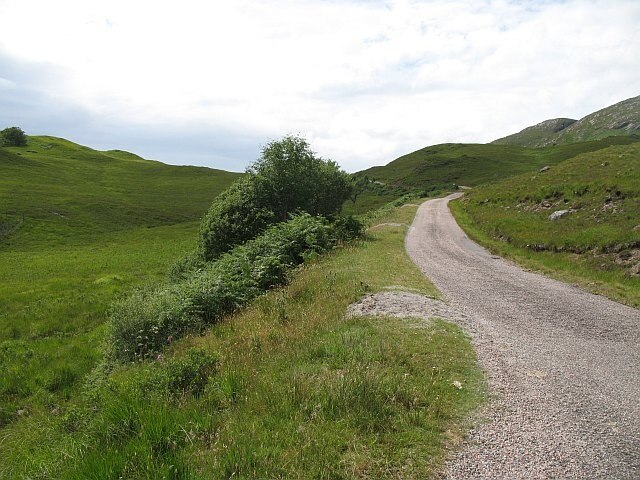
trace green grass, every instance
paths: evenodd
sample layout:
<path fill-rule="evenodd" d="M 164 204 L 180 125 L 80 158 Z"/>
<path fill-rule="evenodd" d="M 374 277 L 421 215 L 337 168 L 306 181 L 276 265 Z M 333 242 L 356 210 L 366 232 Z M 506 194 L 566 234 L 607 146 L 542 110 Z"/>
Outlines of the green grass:
<path fill-rule="evenodd" d="M 497 252 L 511 257 L 530 267 L 555 275 L 564 280 L 581 284 L 592 290 L 635 306 L 640 305 L 640 278 L 638 268 L 640 261 L 640 155 L 640 144 L 635 143 L 584 154 L 558 164 L 547 172 L 520 176 L 472 190 L 463 201 L 452 203 L 452 210 L 461 226 L 474 238 Z M 573 210 L 573 212 L 555 221 L 548 220 L 549 215 L 556 210 Z"/>
<path fill-rule="evenodd" d="M 0 222 L 6 228 L 0 228 L 0 232 L 13 229 L 11 234 L 0 237 L 0 248 L 8 246 L 15 249 L 48 248 L 55 245 L 85 244 L 111 232 L 146 227 L 169 225 L 199 220 L 210 204 L 213 198 L 241 174 L 199 167 L 170 166 L 121 151 L 100 152 L 59 138 L 30 136 L 27 147 L 0 148 Z"/>
<path fill-rule="evenodd" d="M 546 165 L 553 165 L 582 153 L 600 150 L 612 145 L 625 145 L 640 141 L 640 137 L 612 137 L 597 141 L 535 149 L 509 145 L 481 144 L 446 144 L 431 146 L 403 156 L 384 166 L 371 168 L 357 173 L 358 177 L 366 175 L 370 180 L 377 180 L 389 185 L 395 185 L 407 188 L 449 190 L 453 185 L 474 186 L 498 181 L 508 177 L 528 172 L 534 172 Z"/>
<path fill-rule="evenodd" d="M 442 463 L 448 449 L 454 447 L 467 427 L 467 417 L 484 398 L 485 384 L 467 337 L 456 326 L 440 321 L 426 323 L 408 319 L 374 318 L 343 318 L 347 305 L 365 293 L 393 286 L 437 296 L 437 292 L 404 253 L 406 226 L 373 228 L 366 240 L 306 264 L 293 276 L 289 287 L 270 291 L 245 310 L 209 330 L 206 335 L 188 337 L 174 344 L 160 361 L 117 366 L 107 377 L 96 371 L 87 385 L 86 401 L 61 408 L 57 413 L 37 411 L 6 427 L 1 434 L 0 474 L 12 478 L 198 478 L 429 478 Z M 410 224 L 417 207 L 397 208 L 375 222 Z M 203 370 L 203 357 L 194 350 L 216 359 Z M 184 385 L 169 391 L 167 385 Z M 206 378 L 204 388 L 198 379 Z"/>
<path fill-rule="evenodd" d="M 139 229 L 105 236 L 104 241 L 66 247 L 59 246 L 45 251 L 0 251 L 0 278 L 6 279 L 0 286 L 0 368 L 4 372 L 0 379 L 0 425 L 16 420 L 18 409 L 55 409 L 57 404 L 67 401 L 77 390 L 85 374 L 91 370 L 99 359 L 107 312 L 114 298 L 125 293 L 134 285 L 156 282 L 165 276 L 169 266 L 179 257 L 194 248 L 198 224 L 193 222 L 172 226 Z"/>
<path fill-rule="evenodd" d="M 195 247 L 199 220 L 215 196 L 240 174 L 203 168 L 169 166 L 120 151 L 99 152 L 55 137 L 29 137 L 27 148 L 0 148 L 0 352 L 0 426 L 19 420 L 18 411 L 54 411 L 74 397 L 84 377 L 98 362 L 107 311 L 113 300 L 136 285 L 159 280 L 175 260 Z"/>

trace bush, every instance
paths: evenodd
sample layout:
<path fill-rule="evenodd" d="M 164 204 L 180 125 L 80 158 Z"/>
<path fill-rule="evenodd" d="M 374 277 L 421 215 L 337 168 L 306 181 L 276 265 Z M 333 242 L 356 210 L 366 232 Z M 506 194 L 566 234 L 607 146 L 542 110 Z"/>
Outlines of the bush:
<path fill-rule="evenodd" d="M 21 128 L 17 127 L 10 127 L 0 131 L 0 146 L 27 146 L 27 138 L 25 132 Z"/>
<path fill-rule="evenodd" d="M 336 232 L 337 239 L 342 242 L 347 242 L 355 239 L 361 237 L 364 231 L 364 223 L 358 219 L 351 215 L 347 216 L 340 216 L 333 221 Z"/>
<path fill-rule="evenodd" d="M 330 215 L 340 210 L 343 203 L 349 196 L 352 189 L 352 181 L 349 175 L 340 169 L 336 163 L 316 157 L 305 140 L 298 137 L 288 136 L 281 140 L 269 143 L 263 150 L 261 158 L 249 167 L 245 176 L 216 198 L 202 222 L 200 233 L 200 255 L 207 261 L 213 260 L 232 248 L 253 238 L 271 224 L 284 221 L 294 212 L 307 212 L 313 215 Z"/>
<path fill-rule="evenodd" d="M 353 188 L 353 181 L 347 173 L 341 170 L 335 162 L 316 157 L 305 139 L 294 136 L 287 136 L 281 140 L 271 142 L 263 149 L 261 158 L 249 167 L 248 172 L 253 175 L 261 205 L 267 205 L 274 213 L 277 222 L 286 220 L 289 214 L 297 210 L 303 211 L 316 215 L 328 216 L 340 210 L 342 205 L 349 197 Z"/>
<path fill-rule="evenodd" d="M 271 226 L 262 235 L 236 248 L 188 276 L 173 284 L 165 285 L 155 290 L 141 290 L 116 304 L 112 310 L 109 340 L 110 358 L 123 361 L 139 360 L 152 357 L 173 340 L 191 331 L 196 331 L 206 325 L 216 323 L 225 316 L 244 306 L 268 289 L 286 283 L 288 272 L 311 256 L 327 251 L 335 244 L 338 238 L 338 230 L 325 219 L 307 214 L 298 214 L 286 222 Z"/>
<path fill-rule="evenodd" d="M 171 266 L 168 273 L 168 278 L 170 282 L 176 283 L 186 279 L 193 275 L 193 274 L 206 268 L 207 263 L 199 252 L 195 251 L 186 255 Z"/>
<path fill-rule="evenodd" d="M 173 336 L 179 336 L 189 331 L 197 330 L 202 324 L 201 318 L 189 314 L 189 305 L 184 303 L 184 299 L 180 294 L 179 289 L 174 286 L 165 286 L 155 289 L 140 289 L 128 297 L 115 303 L 110 314 L 110 326 L 108 348 L 111 359 L 126 360 L 136 360 L 148 358 L 172 341 Z"/>
<path fill-rule="evenodd" d="M 213 260 L 232 248 L 254 237 L 275 221 L 275 215 L 268 205 L 263 204 L 258 196 L 254 179 L 249 175 L 237 181 L 215 199 L 209 210 L 205 215 L 201 224 L 200 233 L 200 256 L 207 261 Z"/>

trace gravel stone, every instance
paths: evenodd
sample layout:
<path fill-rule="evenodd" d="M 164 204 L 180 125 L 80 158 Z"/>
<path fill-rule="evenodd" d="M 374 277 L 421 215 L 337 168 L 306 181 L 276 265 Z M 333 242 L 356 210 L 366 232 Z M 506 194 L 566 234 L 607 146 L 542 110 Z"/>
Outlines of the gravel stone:
<path fill-rule="evenodd" d="M 434 317 L 460 322 L 466 321 L 466 316 L 452 308 L 442 301 L 423 295 L 399 290 L 394 286 L 389 288 L 395 290 L 366 295 L 357 302 L 348 307 L 348 316 L 389 316 L 403 318 L 417 318 L 428 320 Z"/>
<path fill-rule="evenodd" d="M 406 239 L 406 248 L 412 259 L 443 293 L 449 312 L 441 312 L 443 317 L 458 322 L 471 336 L 480 364 L 485 369 L 493 398 L 475 421 L 475 426 L 458 452 L 453 455 L 442 473 L 444 479 L 640 479 L 640 311 L 520 268 L 495 256 L 467 238 L 448 210 L 448 201 L 461 195 L 455 194 L 445 198 L 428 201 L 421 205 Z M 424 302 L 437 317 L 441 305 Z"/>

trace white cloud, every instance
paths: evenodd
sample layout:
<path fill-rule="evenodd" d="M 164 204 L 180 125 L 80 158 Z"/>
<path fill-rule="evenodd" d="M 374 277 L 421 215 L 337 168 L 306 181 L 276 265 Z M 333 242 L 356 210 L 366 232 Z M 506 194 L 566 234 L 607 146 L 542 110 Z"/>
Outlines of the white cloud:
<path fill-rule="evenodd" d="M 222 159 L 217 166 L 239 170 L 256 156 L 247 157 L 246 139 L 263 138 L 263 142 L 289 132 L 306 133 L 316 151 L 352 170 L 387 162 L 401 154 L 430 144 L 448 141 L 488 141 L 550 117 L 567 116 L 579 117 L 596 109 L 637 94 L 640 6 L 636 0 L 535 2 L 458 0 L 410 1 L 232 1 L 164 1 L 0 0 L 0 52 L 26 62 L 44 63 L 56 69 L 55 82 L 42 77 L 32 91 L 83 108 L 97 126 L 131 125 L 132 131 L 145 132 L 143 156 L 153 132 L 193 130 L 219 139 L 216 143 L 194 142 L 204 148 L 218 148 L 225 152 L 191 152 L 183 161 L 206 162 L 205 157 Z M 175 155 L 156 150 L 152 154 L 160 160 L 181 161 Z M 0 72 L 1 86 L 17 80 Z M 112 148 L 117 148 L 118 133 L 115 129 Z"/>

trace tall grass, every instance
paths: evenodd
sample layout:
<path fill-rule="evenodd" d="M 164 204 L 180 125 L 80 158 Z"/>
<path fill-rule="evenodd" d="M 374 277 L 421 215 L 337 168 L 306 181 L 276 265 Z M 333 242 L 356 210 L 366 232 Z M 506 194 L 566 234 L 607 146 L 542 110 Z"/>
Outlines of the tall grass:
<path fill-rule="evenodd" d="M 482 400 L 484 383 L 467 338 L 459 329 L 447 323 L 380 318 L 344 318 L 346 306 L 364 294 L 391 285 L 435 295 L 435 290 L 405 255 L 403 243 L 406 226 L 374 228 L 366 240 L 305 264 L 292 278 L 290 285 L 260 296 L 250 307 L 209 329 L 205 335 L 194 335 L 172 343 L 164 356 L 154 361 L 118 366 L 88 389 L 87 403 L 64 409 L 56 415 L 39 413 L 4 429 L 0 457 L 0 476 L 40 478 L 195 478 L 425 478 L 434 473 L 464 431 L 469 412 Z M 409 223 L 416 207 L 398 208 L 377 221 L 381 223 Z"/>

